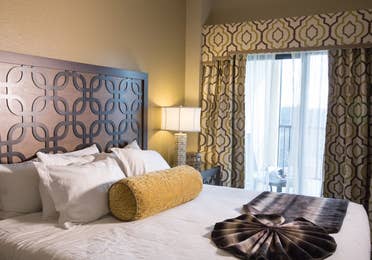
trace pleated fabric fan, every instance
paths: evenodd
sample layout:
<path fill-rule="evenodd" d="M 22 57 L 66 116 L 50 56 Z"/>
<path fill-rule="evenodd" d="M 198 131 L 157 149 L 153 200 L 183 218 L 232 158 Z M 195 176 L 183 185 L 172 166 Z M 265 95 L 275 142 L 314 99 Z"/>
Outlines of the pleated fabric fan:
<path fill-rule="evenodd" d="M 235 218 L 226 220 L 222 222 L 216 223 L 212 235 L 212 239 L 218 248 L 225 250 L 242 259 L 268 259 L 273 260 L 296 259 L 306 260 L 315 259 L 323 259 L 333 254 L 336 249 L 337 245 L 334 239 L 326 233 L 324 229 L 302 218 L 296 219 L 292 222 L 286 224 L 284 217 L 277 215 L 257 215 L 245 214 Z"/>

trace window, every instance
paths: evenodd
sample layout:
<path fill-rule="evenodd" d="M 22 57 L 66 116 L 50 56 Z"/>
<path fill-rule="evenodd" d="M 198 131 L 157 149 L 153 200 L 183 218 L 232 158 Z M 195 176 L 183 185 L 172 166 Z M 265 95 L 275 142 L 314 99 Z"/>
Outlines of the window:
<path fill-rule="evenodd" d="M 246 80 L 246 188 L 256 190 L 272 190 L 318 196 L 321 192 L 323 158 L 328 90 L 328 59 L 327 52 L 321 51 L 317 52 L 299 52 L 287 54 L 267 54 L 247 55 Z"/>

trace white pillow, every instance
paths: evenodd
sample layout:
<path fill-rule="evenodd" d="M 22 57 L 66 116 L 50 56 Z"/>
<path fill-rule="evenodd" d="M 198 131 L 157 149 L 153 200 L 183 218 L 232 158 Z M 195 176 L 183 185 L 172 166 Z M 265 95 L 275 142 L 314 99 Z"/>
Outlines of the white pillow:
<path fill-rule="evenodd" d="M 54 218 L 58 216 L 56 209 L 49 190 L 48 188 L 49 184 L 49 180 L 45 178 L 44 179 L 40 178 L 39 187 L 39 192 L 41 197 L 42 205 L 42 217 L 45 218 Z"/>
<path fill-rule="evenodd" d="M 120 168 L 126 176 L 126 169 L 123 164 L 123 163 L 118 157 L 115 153 L 111 152 L 112 153 L 106 153 L 102 152 L 102 153 L 95 154 L 95 160 L 100 160 L 108 158 L 108 157 L 111 158 L 115 159 L 115 160 L 118 164 Z M 132 149 L 141 150 L 136 140 L 135 140 L 130 143 L 126 145 L 123 149 Z"/>
<path fill-rule="evenodd" d="M 53 156 L 51 157 L 50 155 L 39 152 L 36 155 L 40 160 L 43 164 L 48 165 L 55 165 L 55 166 L 59 165 L 61 166 L 71 164 L 81 164 L 93 161 L 95 157 L 94 155 L 90 155 L 78 156 L 70 155 L 58 154 L 58 156 Z"/>
<path fill-rule="evenodd" d="M 5 218 L 28 213 L 37 212 L 41 210 L 41 201 L 38 188 L 39 184 L 39 177 L 33 161 L 22 162 L 24 163 L 10 164 L 0 164 L 0 190 L 1 218 Z"/>
<path fill-rule="evenodd" d="M 39 183 L 39 189 L 42 205 L 42 217 L 44 218 L 57 217 L 57 213 L 50 191 L 50 182 L 48 178 L 43 178 L 40 175 L 40 165 L 49 166 L 47 165 L 63 166 L 72 164 L 79 165 L 91 162 L 95 160 L 95 155 L 77 156 L 73 156 L 69 155 L 61 154 L 57 157 L 53 157 L 49 162 L 44 156 L 37 152 L 37 156 L 40 158 L 41 162 L 35 164 L 39 173 L 40 178 Z"/>
<path fill-rule="evenodd" d="M 59 213 L 59 225 L 65 228 L 68 228 L 75 224 L 85 223 L 93 221 L 109 213 L 108 202 L 108 190 L 112 184 L 125 177 L 114 159 L 109 158 L 85 164 L 62 166 L 47 166 L 42 164 L 38 164 L 38 169 L 40 177 L 48 180 L 51 194 L 57 210 Z"/>
<path fill-rule="evenodd" d="M 129 149 L 134 149 L 141 150 L 141 149 L 138 144 L 136 140 L 133 141 L 125 146 L 126 149 L 131 148 Z"/>
<path fill-rule="evenodd" d="M 94 157 L 87 157 L 82 159 L 81 156 L 86 156 L 95 154 L 99 153 L 98 147 L 95 144 L 83 149 L 71 152 L 64 153 L 60 154 L 48 154 L 40 152 L 37 153 L 37 157 L 41 160 L 40 161 L 47 165 L 67 165 L 73 163 L 81 163 L 79 164 L 90 162 L 94 160 Z M 39 186 L 39 190 L 41 198 L 42 204 L 42 216 L 45 218 L 54 217 L 58 216 L 53 202 L 51 196 L 48 191 L 48 183 L 44 180 L 40 179 Z"/>
<path fill-rule="evenodd" d="M 99 153 L 99 151 L 96 145 L 97 144 L 92 144 L 91 146 L 78 150 L 70 152 L 68 152 L 60 154 L 48 154 L 54 156 L 54 155 L 58 156 L 59 155 L 66 155 L 77 156 L 90 155 L 94 154 Z"/>
<path fill-rule="evenodd" d="M 115 160 L 124 174 L 125 174 L 125 168 L 122 162 L 117 156 L 115 153 L 99 153 L 94 155 L 95 159 L 94 161 L 103 160 L 107 158 L 111 158 Z"/>
<path fill-rule="evenodd" d="M 123 148 L 112 148 L 112 150 L 122 162 L 124 167 L 126 176 L 128 177 L 132 176 L 136 176 L 155 171 L 169 169 L 170 167 L 164 159 L 158 152 L 149 150 L 142 150 Z"/>
<path fill-rule="evenodd" d="M 87 155 L 91 155 L 99 153 L 99 151 L 96 145 L 94 144 L 89 147 L 79 150 L 71 152 L 59 154 L 49 154 L 41 152 L 39 152 L 36 154 L 39 159 L 45 164 L 50 165 L 66 165 L 70 163 L 75 163 L 74 161 L 74 157 L 82 156 Z M 66 157 L 66 156 L 70 156 L 71 157 Z"/>

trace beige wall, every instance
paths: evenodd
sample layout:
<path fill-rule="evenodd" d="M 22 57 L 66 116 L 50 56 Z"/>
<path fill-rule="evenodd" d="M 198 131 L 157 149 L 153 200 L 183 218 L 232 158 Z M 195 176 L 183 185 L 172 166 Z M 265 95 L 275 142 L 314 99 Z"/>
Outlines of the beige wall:
<path fill-rule="evenodd" d="M 241 22 L 249 20 L 265 19 L 286 17 L 317 14 L 366 8 L 372 8 L 372 0 L 279 0 L 212 0 L 211 10 L 208 18 L 206 24 L 216 24 L 236 22 Z"/>
<path fill-rule="evenodd" d="M 201 50 L 201 30 L 202 26 L 206 21 L 209 14 L 211 0 L 186 0 L 186 34 L 185 57 L 185 105 L 192 106 L 199 106 L 199 98 L 198 87 L 200 83 L 199 74 L 200 70 Z"/>
<path fill-rule="evenodd" d="M 186 34 L 185 57 L 185 106 L 199 106 L 199 96 L 200 74 L 201 48 L 201 29 L 207 18 L 208 17 L 211 0 L 186 0 Z M 194 152 L 198 150 L 198 133 L 188 133 L 188 141 L 187 150 Z"/>
<path fill-rule="evenodd" d="M 155 130 L 159 128 L 160 113 L 156 106 L 163 105 L 178 105 L 183 103 L 184 97 L 185 51 L 185 0 L 79 0 L 0 0 L 0 49 L 3 50 L 80 62 L 143 71 L 149 73 L 149 148 L 159 150 L 169 161 L 173 150 L 173 137 L 170 133 Z"/>

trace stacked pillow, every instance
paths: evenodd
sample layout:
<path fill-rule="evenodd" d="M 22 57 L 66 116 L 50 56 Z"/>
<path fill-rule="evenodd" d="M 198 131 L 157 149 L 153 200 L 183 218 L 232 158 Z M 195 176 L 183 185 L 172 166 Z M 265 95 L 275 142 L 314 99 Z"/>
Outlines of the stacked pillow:
<path fill-rule="evenodd" d="M 0 220 L 3 219 L 13 217 L 19 215 L 40 211 L 42 206 L 38 189 L 39 179 L 37 170 L 31 160 L 23 163 L 4 165 L 0 163 Z"/>
<path fill-rule="evenodd" d="M 137 176 L 146 173 L 162 170 L 169 169 L 170 167 L 168 163 L 164 159 L 158 152 L 149 150 L 145 150 L 130 148 L 124 147 L 126 148 L 111 148 L 112 151 L 122 163 L 125 172 L 127 177 Z"/>
<path fill-rule="evenodd" d="M 108 190 L 112 184 L 125 177 L 115 160 L 108 158 L 101 160 L 84 164 L 56 165 L 50 166 L 40 163 L 37 167 L 40 178 L 47 183 L 46 189 L 52 199 L 55 209 L 59 214 L 59 225 L 65 228 L 69 228 L 75 223 L 85 223 L 93 221 L 109 213 L 107 199 L 108 201 Z"/>
<path fill-rule="evenodd" d="M 50 154 L 39 152 L 36 154 L 39 160 L 43 163 L 49 165 L 65 165 L 77 162 L 78 164 L 79 162 L 79 157 L 82 156 L 98 154 L 99 152 L 98 147 L 94 144 L 89 147 L 79 150 L 71 152 L 69 152 L 61 154 Z"/>
<path fill-rule="evenodd" d="M 39 173 L 39 190 L 41 198 L 42 206 L 42 215 L 44 218 L 53 217 L 57 216 L 57 212 L 51 195 L 50 187 L 50 181 L 49 177 L 44 174 L 40 174 L 41 169 L 45 168 L 42 166 L 50 166 L 54 165 L 57 166 L 65 166 L 71 164 L 82 164 L 91 162 L 96 158 L 92 155 L 100 153 L 96 145 L 89 146 L 90 147 L 76 151 L 62 154 L 47 154 L 40 152 L 37 153 L 37 156 L 41 163 L 34 163 Z"/>
<path fill-rule="evenodd" d="M 10 218 L 16 216 L 40 211 L 44 205 L 39 192 L 39 176 L 35 163 L 39 160 L 33 160 L 15 164 L 0 164 L 0 219 Z M 64 160 L 60 158 L 70 155 L 75 157 L 84 154 L 90 154 L 99 153 L 99 151 L 95 144 L 91 146 L 81 150 L 63 154 L 46 155 L 42 153 L 38 153 L 46 163 L 59 161 L 58 158 L 62 161 Z"/>
<path fill-rule="evenodd" d="M 141 175 L 153 171 L 169 169 L 169 165 L 157 152 L 141 150 L 135 140 L 124 148 L 113 148 L 111 153 L 100 153 L 96 145 L 74 152 L 61 154 L 53 154 L 37 153 L 38 160 L 9 165 L 0 165 L 0 219 L 13 216 L 41 211 L 44 218 L 58 217 L 60 226 L 68 228 L 75 224 L 91 222 L 109 213 L 108 204 L 108 190 L 112 184 L 126 177 Z"/>

